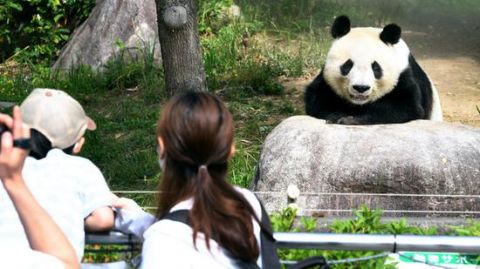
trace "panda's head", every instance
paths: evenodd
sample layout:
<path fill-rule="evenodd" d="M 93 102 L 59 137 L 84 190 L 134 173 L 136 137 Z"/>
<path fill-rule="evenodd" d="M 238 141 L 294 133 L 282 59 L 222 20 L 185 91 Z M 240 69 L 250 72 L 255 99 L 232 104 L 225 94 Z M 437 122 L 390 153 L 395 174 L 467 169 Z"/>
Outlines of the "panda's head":
<path fill-rule="evenodd" d="M 324 69 L 324 77 L 327 82 L 339 96 L 352 103 L 358 105 L 362 105 L 376 100 L 393 90 L 397 83 L 400 75 L 408 66 L 408 60 L 410 52 L 404 41 L 400 39 L 401 33 L 401 28 L 394 24 L 390 24 L 382 28 L 350 28 L 350 20 L 345 16 L 340 16 L 335 19 L 331 29 L 331 34 L 335 39 L 328 53 Z"/>

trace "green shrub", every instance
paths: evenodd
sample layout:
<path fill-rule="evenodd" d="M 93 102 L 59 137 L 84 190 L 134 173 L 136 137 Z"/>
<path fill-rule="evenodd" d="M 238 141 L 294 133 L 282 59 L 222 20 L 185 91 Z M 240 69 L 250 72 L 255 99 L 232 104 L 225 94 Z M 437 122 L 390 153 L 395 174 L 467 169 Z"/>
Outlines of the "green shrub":
<path fill-rule="evenodd" d="M 197 14 L 198 18 L 198 26 L 200 34 L 208 34 L 216 31 L 220 28 L 228 23 L 228 19 L 226 15 L 226 10 L 235 3 L 233 0 L 198 0 L 198 10 Z"/>
<path fill-rule="evenodd" d="M 439 234 L 437 227 L 428 227 L 424 228 L 408 224 L 404 218 L 395 221 L 385 222 L 381 222 L 382 211 L 377 209 L 372 210 L 365 206 L 361 206 L 360 208 L 354 211 L 355 218 L 344 220 L 335 220 L 328 228 L 329 232 L 335 233 L 362 234 L 401 234 L 434 235 Z M 287 208 L 271 216 L 271 220 L 274 231 L 281 232 L 297 232 L 301 231 L 310 232 L 317 230 L 317 219 L 302 217 L 299 224 L 295 224 L 296 214 L 297 210 L 291 207 Z M 280 258 L 286 260 L 301 260 L 312 256 L 319 255 L 324 256 L 327 260 L 332 261 L 350 258 L 358 258 L 378 254 L 378 252 L 370 251 L 335 251 L 315 250 L 293 249 L 280 249 L 279 254 Z M 446 233 L 451 235 L 468 236 L 480 236 L 480 221 L 469 220 L 467 225 L 459 226 L 448 226 Z M 360 262 L 335 265 L 335 268 L 395 268 L 395 263 L 385 264 L 387 258 L 385 257 Z"/>
<path fill-rule="evenodd" d="M 452 231 L 451 233 L 456 235 L 463 236 L 480 236 L 480 221 L 478 221 L 468 220 L 468 221 L 467 225 L 459 226 L 449 226 L 450 230 Z"/>
<path fill-rule="evenodd" d="M 373 210 L 365 206 L 361 206 L 359 209 L 354 211 L 355 218 L 344 220 L 335 220 L 328 228 L 329 232 L 335 233 L 366 234 L 412 234 L 431 235 L 438 234 L 437 227 L 432 227 L 424 228 L 408 225 L 405 219 L 401 219 L 397 221 L 385 222 L 381 222 L 382 211 L 377 209 Z M 369 251 L 334 251 L 316 250 L 294 249 L 280 249 L 279 254 L 280 258 L 286 260 L 301 260 L 313 256 L 320 255 L 331 261 L 349 258 L 359 258 L 379 254 L 379 252 Z M 302 217 L 299 224 L 295 224 L 296 208 L 288 207 L 278 213 L 271 216 L 272 227 L 275 231 L 288 232 L 300 232 L 298 231 L 311 232 L 317 230 L 317 219 L 314 218 Z M 335 265 L 335 268 L 395 268 L 395 263 L 385 264 L 387 257 L 382 257 L 375 259 L 355 263 L 350 263 Z M 468 227 L 457 228 L 466 235 L 474 235 L 476 231 L 479 231 L 480 223 L 476 223 L 472 222 Z M 460 234 L 456 231 L 455 234 Z"/>
<path fill-rule="evenodd" d="M 61 47 L 68 39 L 70 34 L 76 26 L 86 18 L 95 4 L 95 0 L 31 0 L 27 1 L 5 0 L 0 0 L 0 63 L 15 54 L 16 54 L 17 61 L 34 63 L 43 62 L 49 63 L 58 53 Z"/>

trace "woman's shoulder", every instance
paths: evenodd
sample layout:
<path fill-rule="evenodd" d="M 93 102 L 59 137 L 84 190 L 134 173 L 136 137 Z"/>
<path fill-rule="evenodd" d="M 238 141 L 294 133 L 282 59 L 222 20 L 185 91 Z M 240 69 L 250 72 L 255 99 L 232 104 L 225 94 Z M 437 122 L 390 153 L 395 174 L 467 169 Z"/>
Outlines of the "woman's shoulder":
<path fill-rule="evenodd" d="M 257 197 L 253 192 L 249 190 L 238 186 L 234 186 L 235 190 L 242 194 L 252 207 L 254 210 L 258 218 L 259 217 L 260 219 L 261 215 L 261 207 L 260 202 Z"/>
<path fill-rule="evenodd" d="M 153 224 L 145 231 L 144 235 L 145 241 L 150 237 L 156 237 L 154 238 L 163 237 L 180 239 L 182 238 L 191 239 L 191 227 L 184 223 L 176 221 L 168 220 L 158 220 Z"/>
<path fill-rule="evenodd" d="M 162 267 L 167 268 L 210 268 L 214 269 L 227 268 L 232 268 L 230 259 L 225 255 L 215 240 L 210 240 L 210 251 L 206 247 L 203 234 L 198 234 L 197 245 L 194 245 L 192 237 L 192 229 L 187 225 L 180 222 L 169 220 L 160 220 L 155 223 L 145 232 L 144 237 L 145 238 L 142 249 L 142 268 L 158 268 Z M 187 260 L 183 257 L 189 257 Z"/>
<path fill-rule="evenodd" d="M 257 199 L 254 193 L 251 191 L 247 189 L 243 188 L 239 186 L 234 186 L 234 189 L 238 192 L 239 192 L 248 199 L 252 199 L 257 200 Z"/>
<path fill-rule="evenodd" d="M 193 246 L 191 233 L 191 229 L 187 226 L 181 223 L 177 223 L 167 220 L 160 220 L 150 226 L 144 234 L 144 240 L 142 250 L 142 268 L 155 268 L 162 267 L 169 268 L 174 264 L 178 264 L 178 268 L 186 268 L 187 262 L 178 257 L 193 255 Z"/>

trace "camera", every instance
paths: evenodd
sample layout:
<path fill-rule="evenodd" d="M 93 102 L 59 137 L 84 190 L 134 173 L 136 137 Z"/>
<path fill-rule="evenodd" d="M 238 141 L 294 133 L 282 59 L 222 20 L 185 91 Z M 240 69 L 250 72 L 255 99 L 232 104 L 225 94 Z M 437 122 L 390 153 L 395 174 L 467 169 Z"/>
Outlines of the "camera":
<path fill-rule="evenodd" d="M 0 137 L 4 132 L 9 131 L 11 130 L 5 125 L 6 124 L 0 123 L 0 124 Z"/>
<path fill-rule="evenodd" d="M 24 150 L 29 150 L 31 147 L 31 142 L 30 138 L 25 138 L 27 139 L 20 138 L 22 139 L 15 139 L 13 142 L 13 146 L 19 148 L 26 149 Z M 0 123 L 0 145 L 1 143 L 1 137 L 5 131 L 12 131 L 4 124 Z"/>
<path fill-rule="evenodd" d="M 11 130 L 5 125 L 6 124 L 0 123 L 0 145 L 1 143 L 1 136 L 2 136 L 4 132 L 9 131 Z"/>

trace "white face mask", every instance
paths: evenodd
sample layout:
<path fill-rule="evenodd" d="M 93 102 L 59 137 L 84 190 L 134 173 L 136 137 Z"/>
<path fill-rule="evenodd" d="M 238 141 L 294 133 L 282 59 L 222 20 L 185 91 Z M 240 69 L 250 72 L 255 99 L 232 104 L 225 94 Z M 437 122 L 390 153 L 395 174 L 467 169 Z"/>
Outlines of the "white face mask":
<path fill-rule="evenodd" d="M 165 158 L 159 158 L 158 161 L 160 167 L 163 172 L 165 168 Z"/>
<path fill-rule="evenodd" d="M 165 168 L 165 157 L 162 158 L 160 151 L 160 148 L 157 144 L 156 152 L 157 150 L 157 155 L 159 156 L 158 161 L 160 167 L 163 172 Z"/>

